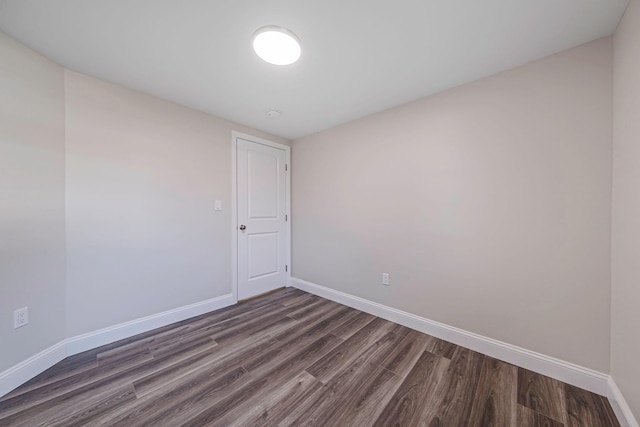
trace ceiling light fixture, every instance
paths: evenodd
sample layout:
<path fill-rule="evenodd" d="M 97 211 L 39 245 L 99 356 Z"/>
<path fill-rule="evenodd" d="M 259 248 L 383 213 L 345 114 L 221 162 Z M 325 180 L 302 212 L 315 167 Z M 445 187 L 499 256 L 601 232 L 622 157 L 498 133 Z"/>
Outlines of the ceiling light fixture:
<path fill-rule="evenodd" d="M 289 30 L 278 26 L 266 26 L 258 29 L 253 36 L 253 47 L 258 56 L 266 62 L 276 65 L 288 65 L 297 61 L 301 55 L 301 45 L 299 40 L 295 34 Z"/>

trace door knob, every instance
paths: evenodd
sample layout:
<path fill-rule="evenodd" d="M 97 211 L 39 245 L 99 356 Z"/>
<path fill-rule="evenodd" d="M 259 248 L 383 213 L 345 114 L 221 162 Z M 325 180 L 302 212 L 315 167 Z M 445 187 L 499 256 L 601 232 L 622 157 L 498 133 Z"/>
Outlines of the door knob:
<path fill-rule="evenodd" d="M 246 226 L 244 225 L 240 225 L 239 228 L 241 230 L 245 230 L 246 228 Z"/>

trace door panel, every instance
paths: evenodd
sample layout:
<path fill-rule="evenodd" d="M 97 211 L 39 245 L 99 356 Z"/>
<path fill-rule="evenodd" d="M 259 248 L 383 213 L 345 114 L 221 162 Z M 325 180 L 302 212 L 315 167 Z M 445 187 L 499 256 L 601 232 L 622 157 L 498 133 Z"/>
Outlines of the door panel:
<path fill-rule="evenodd" d="M 285 169 L 286 155 L 284 150 L 238 138 L 237 143 L 237 189 L 238 227 L 237 231 L 238 253 L 238 299 L 245 299 L 286 285 L 287 272 L 285 268 L 287 260 L 286 231 L 286 173 Z"/>
<path fill-rule="evenodd" d="M 248 235 L 249 269 L 248 278 L 252 279 L 270 274 L 277 274 L 278 270 L 278 257 L 279 253 L 278 246 L 278 233 L 262 233 L 260 234 L 252 234 Z"/>
<path fill-rule="evenodd" d="M 247 154 L 248 158 L 248 189 L 249 193 L 248 202 L 248 215 L 250 219 L 267 218 L 274 219 L 278 217 L 278 158 L 273 157 L 267 153 L 253 151 L 249 150 Z"/>

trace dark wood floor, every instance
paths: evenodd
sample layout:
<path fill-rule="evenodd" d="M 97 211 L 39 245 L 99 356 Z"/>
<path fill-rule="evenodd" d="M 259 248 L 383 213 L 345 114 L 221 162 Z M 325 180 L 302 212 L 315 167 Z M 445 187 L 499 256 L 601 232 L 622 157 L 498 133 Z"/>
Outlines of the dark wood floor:
<path fill-rule="evenodd" d="M 282 425 L 305 426 L 619 426 L 605 398 L 367 314 L 289 287 L 278 292 L 67 358 L 0 400 L 0 425 L 65 425 L 270 426 Z"/>

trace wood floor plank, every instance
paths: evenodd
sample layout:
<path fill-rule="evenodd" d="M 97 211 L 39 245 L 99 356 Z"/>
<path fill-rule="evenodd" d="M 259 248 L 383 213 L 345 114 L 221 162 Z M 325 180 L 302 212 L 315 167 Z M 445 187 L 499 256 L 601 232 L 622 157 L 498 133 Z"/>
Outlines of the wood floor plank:
<path fill-rule="evenodd" d="M 482 367 L 479 380 L 474 397 L 471 413 L 467 423 L 469 427 L 477 426 L 496 427 L 514 425 L 517 419 L 517 388 L 518 372 L 517 367 L 487 356 L 485 356 Z"/>
<path fill-rule="evenodd" d="M 395 324 L 379 318 L 376 318 L 361 329 L 350 338 L 317 362 L 306 370 L 321 381 L 326 383 L 341 370 L 352 364 L 354 360 L 358 358 L 361 353 L 373 345 L 384 336 L 395 330 Z"/>
<path fill-rule="evenodd" d="M 596 404 L 594 410 L 598 411 L 602 419 L 609 425 L 613 427 L 620 427 L 621 424 L 617 417 L 609 400 L 605 397 L 596 395 Z M 582 392 L 586 392 L 586 390 L 581 390 Z"/>
<path fill-rule="evenodd" d="M 311 313 L 304 317 L 298 317 L 298 325 L 293 329 L 285 330 L 273 337 L 284 343 L 300 337 L 304 335 L 308 332 L 323 330 L 327 332 L 335 329 L 355 315 L 352 310 L 346 307 L 337 305 L 327 305 Z"/>
<path fill-rule="evenodd" d="M 228 395 L 222 400 L 212 405 L 208 404 L 206 409 L 197 416 L 190 419 L 183 424 L 187 426 L 198 427 L 212 423 L 226 415 L 246 400 L 251 399 L 259 393 L 268 393 L 279 388 L 292 379 L 296 377 L 302 368 L 312 363 L 339 344 L 341 340 L 331 335 L 326 335 L 287 358 L 276 366 L 252 374 L 256 379 Z M 178 421 L 182 425 L 182 420 Z"/>
<path fill-rule="evenodd" d="M 290 295 L 300 295 L 301 291 L 288 288 L 276 294 L 268 295 L 255 301 L 243 302 L 192 318 L 169 325 L 97 348 L 69 358 L 72 359 L 83 355 L 88 356 L 108 355 L 112 349 L 118 352 L 126 351 L 132 347 L 146 348 L 160 345 L 170 342 L 175 339 L 182 339 L 191 332 L 227 321 L 243 322 L 242 316 L 251 316 L 256 313 L 264 313 L 266 307 L 277 307 L 280 302 L 287 301 Z"/>
<path fill-rule="evenodd" d="M 66 375 L 75 373 L 82 369 L 89 367 L 94 367 L 97 363 L 96 352 L 88 351 L 68 357 L 30 380 L 12 392 L 0 398 L 0 401 L 26 391 L 29 389 L 41 386 L 46 382 L 50 382 L 52 380 L 57 380 Z"/>
<path fill-rule="evenodd" d="M 223 399 L 231 392 L 250 380 L 249 374 L 240 366 L 217 366 L 213 368 L 203 372 L 191 381 L 185 382 L 167 392 L 150 394 L 141 399 L 130 409 L 104 420 L 106 425 L 119 426 L 144 425 L 180 425 L 181 421 L 198 415 L 207 406 Z"/>
<path fill-rule="evenodd" d="M 221 345 L 228 343 L 237 341 L 240 338 L 252 336 L 263 336 L 265 335 L 274 336 L 280 333 L 281 331 L 286 330 L 293 326 L 295 327 L 298 322 L 290 318 L 281 316 L 281 312 L 268 317 L 255 322 L 248 322 L 248 324 L 243 327 L 236 329 L 232 328 L 228 331 L 217 334 L 211 336 L 211 338 Z"/>
<path fill-rule="evenodd" d="M 517 404 L 517 427 L 564 427 L 564 424 L 552 419 L 545 416 L 522 405 Z"/>
<path fill-rule="evenodd" d="M 522 368 L 518 368 L 518 404 L 525 406 L 547 417 L 562 423 L 566 425 L 566 413 L 567 411 L 564 384 L 557 380 L 533 372 Z"/>
<path fill-rule="evenodd" d="M 420 425 L 428 406 L 434 404 L 437 390 L 450 364 L 449 360 L 425 351 L 418 360 L 373 425 L 380 427 L 395 426 L 415 426 Z"/>
<path fill-rule="evenodd" d="M 401 336 L 405 336 L 409 334 L 412 330 L 412 329 L 402 325 L 392 322 L 390 322 L 394 325 L 394 329 L 391 331 L 394 333 Z"/>
<path fill-rule="evenodd" d="M 324 335 L 326 335 L 350 315 L 349 310 L 339 309 L 334 314 L 291 335 L 285 337 L 281 337 L 280 345 L 269 351 L 251 357 L 247 357 L 243 364 L 246 369 L 251 372 L 260 369 L 264 370 L 277 364 L 280 357 L 287 357 L 291 352 L 299 349 L 313 342 Z M 335 340 L 343 341 L 337 338 Z"/>
<path fill-rule="evenodd" d="M 304 306 L 304 302 L 287 306 L 279 305 L 265 309 L 262 313 L 251 316 L 251 318 L 240 318 L 227 322 L 220 323 L 212 327 L 206 331 L 217 342 L 221 344 L 228 340 L 232 340 L 239 334 L 250 334 L 261 330 L 271 324 L 284 320 L 283 318 L 292 312 L 296 311 L 300 306 Z"/>
<path fill-rule="evenodd" d="M 371 426 L 377 419 L 402 383 L 403 378 L 381 367 L 377 367 L 369 376 L 360 376 L 364 381 L 356 387 L 349 390 L 342 402 L 331 415 L 328 419 L 325 425 L 334 427 L 351 426 Z"/>
<path fill-rule="evenodd" d="M 205 393 L 209 403 L 226 395 L 220 391 L 219 387 L 223 387 L 227 393 L 232 391 L 236 387 L 249 381 L 246 371 L 241 367 L 241 363 L 244 358 L 267 350 L 278 344 L 277 340 L 266 336 L 258 340 L 247 338 L 232 345 L 214 348 L 212 354 L 207 354 L 207 359 L 197 360 L 186 360 L 178 366 L 173 365 L 164 370 L 155 372 L 134 382 L 138 401 L 124 407 L 105 418 L 107 424 L 116 421 L 125 425 L 129 422 L 140 419 L 153 420 L 156 424 L 159 420 L 177 416 L 186 417 L 194 415 L 192 408 L 188 408 L 189 402 L 200 401 L 199 397 L 194 397 L 194 393 Z M 169 414 L 164 412 L 168 406 L 171 410 Z M 232 374 L 229 367 L 235 367 Z"/>
<path fill-rule="evenodd" d="M 297 426 L 302 425 L 312 425 L 334 419 L 348 418 L 352 415 L 359 419 L 371 418 L 371 422 L 375 419 L 370 413 L 357 415 L 353 414 L 349 415 L 348 411 L 352 410 L 358 412 L 369 406 L 370 402 L 376 401 L 381 402 L 383 398 L 388 400 L 403 379 L 395 375 L 391 376 L 375 373 L 382 369 L 381 365 L 402 338 L 394 332 L 388 332 L 384 336 L 374 342 L 364 350 L 358 353 L 355 359 L 351 358 L 344 360 L 341 366 L 336 366 L 333 374 L 325 378 L 329 382 L 315 397 L 317 403 L 312 406 L 306 411 L 301 411 L 296 418 L 290 418 L 283 421 L 283 425 L 290 423 Z M 373 393 L 380 385 L 383 380 L 387 387 L 381 391 Z M 380 413 L 376 409 L 375 416 Z M 372 379 L 377 381 L 371 383 Z"/>
<path fill-rule="evenodd" d="M 256 426 L 275 426 L 287 417 L 296 412 L 305 410 L 312 401 L 310 397 L 317 393 L 324 385 L 314 377 L 303 370 L 297 377 L 272 392 L 260 398 L 256 405 L 252 400 L 247 404 L 248 408 L 241 414 L 237 416 L 224 417 L 215 423 L 231 427 Z"/>
<path fill-rule="evenodd" d="M 403 338 L 383 362 L 382 366 L 388 370 L 391 371 L 404 378 L 411 370 L 426 348 L 430 337 L 417 331 L 411 331 L 407 336 Z"/>
<path fill-rule="evenodd" d="M 338 304 L 326 304 L 316 308 L 315 310 L 307 312 L 305 315 L 296 316 L 296 320 L 298 323 L 297 329 L 305 328 L 318 323 L 337 313 L 351 313 L 351 310 Z M 285 330 L 274 336 L 277 339 L 281 341 L 286 341 L 291 334 L 292 330 Z M 292 318 L 289 314 L 287 317 Z"/>
<path fill-rule="evenodd" d="M 319 309 L 336 307 L 338 304 L 328 300 L 319 298 L 314 300 L 310 303 L 298 308 L 287 315 L 294 319 L 298 320 L 307 316 L 313 313 Z"/>
<path fill-rule="evenodd" d="M 250 301 L 243 302 L 208 313 L 204 314 L 149 331 L 90 350 L 79 355 L 71 356 L 70 360 L 77 357 L 96 355 L 107 352 L 113 349 L 125 350 L 132 345 L 138 345 L 144 342 L 145 345 L 151 345 L 162 342 L 167 339 L 171 339 L 177 336 L 181 336 L 195 329 L 199 329 L 206 326 L 210 326 L 242 316 L 249 316 L 253 313 L 262 311 L 267 307 L 276 306 L 282 302 L 287 300 L 293 296 L 298 296 L 305 293 L 295 288 L 286 288 L 276 293 L 264 296 L 259 299 Z"/>
<path fill-rule="evenodd" d="M 207 335 L 196 338 L 194 337 L 185 338 L 184 340 L 176 340 L 166 344 L 155 345 L 149 348 L 150 353 L 154 358 L 170 356 L 171 355 L 186 352 L 190 350 L 205 349 L 211 349 L 219 344 Z"/>
<path fill-rule="evenodd" d="M 615 427 L 620 425 L 617 420 L 613 411 L 609 403 L 605 398 L 585 390 L 566 384 L 565 385 L 567 407 L 567 420 L 566 425 L 573 427 L 583 426 L 602 427 Z"/>
<path fill-rule="evenodd" d="M 178 383 L 197 377 L 203 368 L 217 368 L 224 366 L 242 365 L 246 359 L 278 347 L 279 343 L 274 339 L 268 336 L 264 336 L 259 339 L 248 338 L 243 341 L 239 341 L 232 345 L 217 347 L 206 353 L 197 355 L 168 366 L 163 369 L 157 370 L 134 381 L 133 384 L 139 397 L 158 389 L 170 389 Z"/>
<path fill-rule="evenodd" d="M 0 398 L 0 417 L 1 415 L 3 406 L 2 402 L 27 393 L 37 389 L 46 387 L 56 382 L 82 373 L 97 368 L 98 364 L 95 354 L 89 359 L 79 361 L 77 365 L 72 362 L 68 365 L 59 369 L 57 365 L 42 373 L 45 374 L 36 381 L 29 381 L 11 392 Z M 68 358 L 59 363 L 67 362 Z"/>
<path fill-rule="evenodd" d="M 134 363 L 142 363 L 153 358 L 153 356 L 149 348 L 145 346 L 144 348 L 132 348 L 126 351 L 120 352 L 107 357 L 102 357 L 102 355 L 98 355 L 98 366 L 112 366 L 117 364 Z"/>
<path fill-rule="evenodd" d="M 304 301 L 308 304 L 312 301 L 319 299 L 320 298 L 316 296 L 311 294 L 306 293 L 302 293 L 302 294 L 288 298 L 284 301 L 281 303 L 284 305 L 289 305 Z"/>
<path fill-rule="evenodd" d="M 471 415 L 471 411 L 485 356 L 479 353 L 458 346 L 452 357 L 448 368 L 436 391 L 436 400 L 427 413 L 423 415 L 422 423 L 428 424 L 459 426 L 465 425 Z"/>
<path fill-rule="evenodd" d="M 56 420 L 50 419 L 46 421 L 46 426 L 57 427 L 77 427 L 86 426 L 94 421 L 99 417 L 115 408 L 117 408 L 126 403 L 134 401 L 136 398 L 135 389 L 131 386 L 126 386 L 116 392 L 106 396 L 100 400 L 87 405 L 86 400 L 83 405 L 83 408 L 69 415 Z"/>
<path fill-rule="evenodd" d="M 450 359 L 452 358 L 457 348 L 455 344 L 449 342 L 435 337 L 429 336 L 429 342 L 426 348 L 426 350 L 434 354 Z"/>
<path fill-rule="evenodd" d="M 67 358 L 0 399 L 0 426 L 76 425 L 101 426 L 294 426 L 470 426 L 549 426 L 620 426 L 606 398 L 497 360 L 354 309 L 293 288 L 286 288 L 212 312 L 156 329 Z"/>
<path fill-rule="evenodd" d="M 18 412 L 29 415 L 31 407 L 40 408 L 68 401 L 69 398 L 82 393 L 92 393 L 109 383 L 120 385 L 136 372 L 148 369 L 159 362 L 150 357 L 148 361 L 138 359 L 131 363 L 118 363 L 112 366 L 97 366 L 73 376 L 62 379 L 46 386 L 37 388 L 29 392 L 15 396 L 0 403 L 0 419 Z"/>
<path fill-rule="evenodd" d="M 65 378 L 46 387 L 39 388 L 4 402 L 0 403 L 0 418 L 20 410 L 24 414 L 33 407 L 35 411 L 43 411 L 46 406 L 63 402 L 67 402 L 78 395 L 90 393 L 94 394 L 108 387 L 118 387 L 130 384 L 138 379 L 155 372 L 160 371 L 186 358 L 192 357 L 197 358 L 208 356 L 202 353 L 202 348 L 177 354 L 146 360 L 137 358 L 127 363 L 122 360 L 111 360 L 110 364 L 102 364 L 93 369 L 82 372 L 72 377 Z M 216 351 L 214 342 L 213 351 Z"/>
<path fill-rule="evenodd" d="M 87 408 L 102 405 L 105 401 L 122 400 L 121 395 L 130 396 L 132 389 L 129 385 L 115 387 L 102 385 L 93 389 L 91 393 L 74 394 L 70 393 L 56 397 L 49 402 L 32 406 L 8 416 L 4 416 L 0 418 L 0 425 L 13 426 L 23 426 L 27 427 L 47 425 L 79 413 L 85 412 Z"/>
<path fill-rule="evenodd" d="M 346 340 L 349 338 L 363 327 L 375 319 L 376 317 L 370 314 L 362 312 L 358 312 L 353 318 L 339 327 L 334 330 L 333 333 L 336 337 Z"/>

